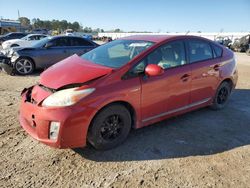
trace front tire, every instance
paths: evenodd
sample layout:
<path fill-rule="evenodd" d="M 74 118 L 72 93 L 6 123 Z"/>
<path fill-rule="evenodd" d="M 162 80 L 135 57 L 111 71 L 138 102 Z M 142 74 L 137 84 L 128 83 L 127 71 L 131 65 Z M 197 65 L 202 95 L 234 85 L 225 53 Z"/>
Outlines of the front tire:
<path fill-rule="evenodd" d="M 15 61 L 14 68 L 15 72 L 20 75 L 26 75 L 30 74 L 34 71 L 35 67 L 33 61 L 29 58 L 25 57 L 21 57 L 19 58 Z"/>
<path fill-rule="evenodd" d="M 246 50 L 246 54 L 249 56 L 250 56 L 250 48 Z"/>
<path fill-rule="evenodd" d="M 222 82 L 220 86 L 219 86 L 215 95 L 213 103 L 211 107 L 211 108 L 215 110 L 219 110 L 224 108 L 228 101 L 229 97 L 230 96 L 232 87 L 231 84 L 225 81 L 226 82 Z"/>
<path fill-rule="evenodd" d="M 105 150 L 113 148 L 117 146 L 123 142 L 127 137 L 130 131 L 132 122 L 130 113 L 129 112 L 125 106 L 115 104 L 107 107 L 100 111 L 93 120 L 93 121 L 89 129 L 87 138 L 89 143 L 95 148 L 99 150 Z"/>

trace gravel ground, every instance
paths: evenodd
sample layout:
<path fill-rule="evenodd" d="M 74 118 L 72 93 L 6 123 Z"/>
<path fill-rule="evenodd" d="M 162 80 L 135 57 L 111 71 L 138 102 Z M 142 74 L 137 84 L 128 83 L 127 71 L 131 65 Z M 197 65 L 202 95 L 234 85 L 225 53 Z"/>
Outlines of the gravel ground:
<path fill-rule="evenodd" d="M 40 79 L 38 75 L 22 77 L 18 76 L 9 76 L 0 71 L 0 165 L 0 187 L 120 187 L 219 187 L 250 187 L 250 56 L 237 53 L 239 73 L 239 79 L 237 87 L 231 97 L 227 107 L 220 111 L 211 111 L 208 107 L 137 130 L 133 130 L 124 144 L 112 150 L 101 152 L 91 148 L 58 150 L 48 147 L 34 140 L 23 131 L 19 125 L 17 118 L 20 95 L 22 89 L 35 83 Z"/>

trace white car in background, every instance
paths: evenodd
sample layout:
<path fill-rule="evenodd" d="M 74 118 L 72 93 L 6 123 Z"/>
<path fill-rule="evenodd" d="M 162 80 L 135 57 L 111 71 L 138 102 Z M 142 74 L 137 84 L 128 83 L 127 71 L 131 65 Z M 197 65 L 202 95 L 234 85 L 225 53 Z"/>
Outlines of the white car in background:
<path fill-rule="evenodd" d="M 2 46 L 3 50 L 14 47 L 26 47 L 33 46 L 31 45 L 43 38 L 47 37 L 47 35 L 41 34 L 30 34 L 20 39 L 16 39 L 8 40 L 2 43 Z"/>
<path fill-rule="evenodd" d="M 74 36 L 75 35 L 73 30 L 71 29 L 67 29 L 65 32 L 65 36 Z"/>

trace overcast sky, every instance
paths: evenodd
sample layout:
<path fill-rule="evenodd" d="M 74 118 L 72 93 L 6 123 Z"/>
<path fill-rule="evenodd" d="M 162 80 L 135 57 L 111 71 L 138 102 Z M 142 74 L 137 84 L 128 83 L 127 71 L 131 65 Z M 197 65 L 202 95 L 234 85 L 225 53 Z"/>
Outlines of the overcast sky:
<path fill-rule="evenodd" d="M 83 25 L 83 27 L 88 26 L 95 28 L 101 28 L 108 30 L 119 28 L 125 31 L 129 31 L 178 32 L 195 31 L 210 32 L 219 32 L 223 30 L 224 32 L 249 31 L 250 33 L 250 0 L 104 0 L 42 0 L 38 1 L 32 0 L 0 0 L 0 18 L 13 19 L 18 19 L 18 9 L 21 15 L 30 18 L 39 18 L 45 20 L 59 19 L 60 20 L 64 19 L 72 22 L 77 21 Z"/>

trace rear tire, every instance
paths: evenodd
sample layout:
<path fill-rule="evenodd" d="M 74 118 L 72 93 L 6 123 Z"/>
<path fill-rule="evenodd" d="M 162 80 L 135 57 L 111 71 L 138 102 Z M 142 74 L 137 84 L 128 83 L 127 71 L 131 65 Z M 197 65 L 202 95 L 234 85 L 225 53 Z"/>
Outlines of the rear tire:
<path fill-rule="evenodd" d="M 214 110 L 219 110 L 224 108 L 228 101 L 229 97 L 230 96 L 232 87 L 231 84 L 225 81 L 223 82 L 222 82 L 220 86 L 218 88 L 215 95 L 212 106 L 210 107 Z"/>
<path fill-rule="evenodd" d="M 93 120 L 91 125 L 89 129 L 87 138 L 89 143 L 95 148 L 99 150 L 105 150 L 113 148 L 119 145 L 123 142 L 124 142 L 130 132 L 132 120 L 131 121 L 131 116 L 127 108 L 121 105 L 116 104 L 107 107 L 100 111 Z"/>

